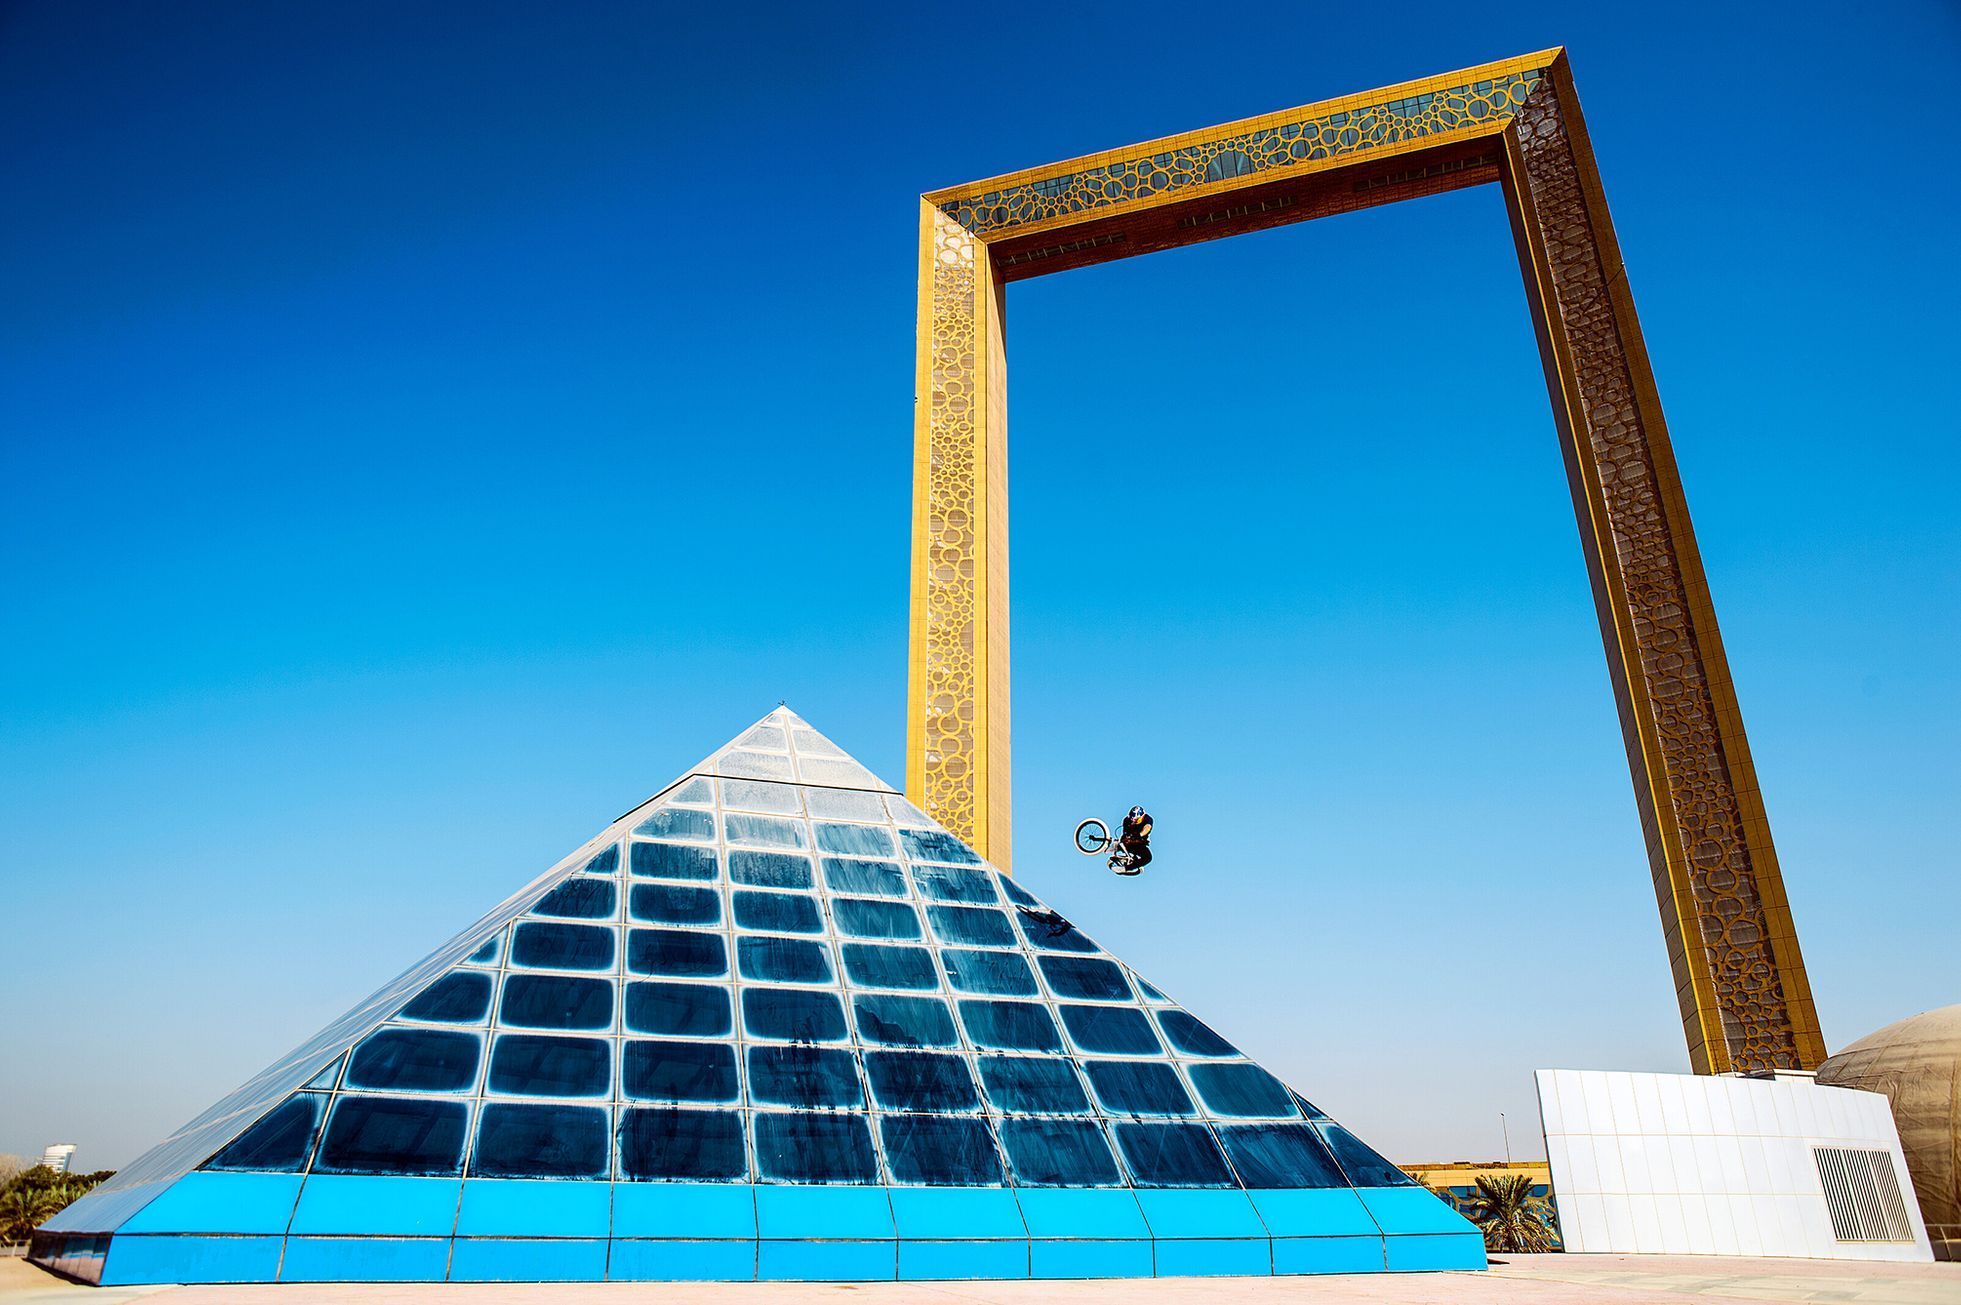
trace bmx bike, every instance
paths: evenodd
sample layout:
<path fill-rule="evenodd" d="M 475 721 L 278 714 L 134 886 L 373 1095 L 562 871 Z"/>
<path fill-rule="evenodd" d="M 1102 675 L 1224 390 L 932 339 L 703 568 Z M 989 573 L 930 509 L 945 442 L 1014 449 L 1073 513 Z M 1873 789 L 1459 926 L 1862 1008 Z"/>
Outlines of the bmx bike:
<path fill-rule="evenodd" d="M 1093 817 L 1080 822 L 1075 831 L 1075 843 L 1079 851 L 1088 856 L 1099 855 L 1114 847 L 1108 859 L 1109 866 L 1116 873 L 1122 875 L 1138 874 L 1137 857 L 1122 847 L 1118 839 L 1112 835 L 1106 823 Z"/>

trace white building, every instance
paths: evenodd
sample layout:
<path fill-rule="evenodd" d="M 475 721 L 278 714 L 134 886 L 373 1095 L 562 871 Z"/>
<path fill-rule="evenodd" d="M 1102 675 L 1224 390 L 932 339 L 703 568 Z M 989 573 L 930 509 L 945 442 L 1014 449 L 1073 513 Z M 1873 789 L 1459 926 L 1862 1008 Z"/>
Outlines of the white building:
<path fill-rule="evenodd" d="M 51 1144 L 45 1148 L 40 1163 L 58 1173 L 68 1172 L 78 1147 L 73 1144 Z"/>

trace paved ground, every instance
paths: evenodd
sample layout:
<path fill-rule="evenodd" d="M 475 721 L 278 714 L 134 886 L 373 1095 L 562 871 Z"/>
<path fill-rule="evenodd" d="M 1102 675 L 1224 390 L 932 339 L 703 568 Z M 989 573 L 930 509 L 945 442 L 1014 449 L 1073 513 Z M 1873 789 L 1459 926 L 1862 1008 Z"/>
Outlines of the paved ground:
<path fill-rule="evenodd" d="M 1717 1299 L 1786 1302 L 1848 1302 L 1857 1305 L 1961 1305 L 1961 1264 L 1874 1265 L 1810 1260 L 1588 1255 L 1507 1256 L 1486 1273 L 1062 1282 L 813 1285 L 791 1284 L 675 1285 L 664 1284 L 209 1286 L 90 1289 L 69 1284 L 18 1260 L 0 1259 L 0 1305 L 115 1305 L 149 1296 L 144 1305 L 911 1305 L 1090 1305 L 1094 1302 L 1151 1305 L 1332 1305 L 1351 1301 L 1401 1305 L 1648 1305 Z"/>

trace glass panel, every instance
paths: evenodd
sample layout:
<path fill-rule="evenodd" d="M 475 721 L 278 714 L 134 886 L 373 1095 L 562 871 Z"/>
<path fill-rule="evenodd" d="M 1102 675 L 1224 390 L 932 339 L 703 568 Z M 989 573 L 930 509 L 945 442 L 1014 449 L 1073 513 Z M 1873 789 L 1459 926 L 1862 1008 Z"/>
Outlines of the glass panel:
<path fill-rule="evenodd" d="M 1024 937 L 1035 947 L 1047 951 L 1085 953 L 1097 951 L 1097 945 L 1060 914 L 1052 911 L 1040 912 L 1016 911 L 1017 922 Z"/>
<path fill-rule="evenodd" d="M 939 988 L 939 981 L 929 953 L 923 948 L 847 943 L 841 947 L 846 974 L 853 985 L 862 987 L 925 990 Z"/>
<path fill-rule="evenodd" d="M 826 1108 L 862 1108 L 865 1100 L 850 1050 L 796 1045 L 753 1045 L 747 1049 L 749 1088 L 751 1103 Z"/>
<path fill-rule="evenodd" d="M 749 751 L 729 750 L 716 759 L 716 767 L 722 775 L 788 781 L 794 780 L 789 756 Z M 725 782 L 725 798 L 727 789 Z"/>
<path fill-rule="evenodd" d="M 336 1101 L 313 1167 L 313 1172 L 440 1175 L 460 1175 L 470 1113 L 465 1103 L 438 1099 L 341 1095 Z"/>
<path fill-rule="evenodd" d="M 887 794 L 885 800 L 891 817 L 894 823 L 902 827 L 919 828 L 929 828 L 935 823 L 921 810 L 897 794 Z"/>
<path fill-rule="evenodd" d="M 667 924 L 713 926 L 721 922 L 722 915 L 720 895 L 716 889 L 659 883 L 631 885 L 629 901 L 629 916 L 636 920 Z"/>
<path fill-rule="evenodd" d="M 1335 1188 L 1348 1186 L 1327 1148 L 1310 1126 L 1303 1124 L 1225 1125 L 1216 1130 L 1243 1186 L 1249 1189 L 1299 1188 Z"/>
<path fill-rule="evenodd" d="M 390 1091 L 454 1092 L 473 1088 L 480 1055 L 480 1041 L 475 1034 L 443 1030 L 383 1028 L 355 1047 L 346 1076 L 347 1087 Z"/>
<path fill-rule="evenodd" d="M 531 914 L 550 917 L 584 919 L 607 919 L 615 916 L 616 888 L 612 881 L 592 878 L 574 878 L 566 881 L 546 894 L 532 910 Z"/>
<path fill-rule="evenodd" d="M 715 800 L 712 781 L 704 777 L 694 777 L 677 787 L 666 799 L 669 803 L 703 805 L 713 805 Z"/>
<path fill-rule="evenodd" d="M 823 943 L 789 938 L 744 936 L 737 940 L 739 974 L 745 979 L 791 983 L 831 983 L 834 977 L 829 950 Z"/>
<path fill-rule="evenodd" d="M 998 1121 L 998 1129 L 1017 1183 L 1032 1186 L 1120 1186 L 1116 1163 L 1104 1134 L 1093 1122 L 1023 1118 Z"/>
<path fill-rule="evenodd" d="M 892 1181 L 899 1184 L 990 1186 L 1004 1184 L 1002 1165 L 990 1130 L 982 1120 L 927 1116 L 881 1115 L 879 1122 Z"/>
<path fill-rule="evenodd" d="M 800 814 L 796 788 L 785 784 L 750 780 L 726 780 L 723 786 L 723 804 L 733 809 L 791 814 Z"/>
<path fill-rule="evenodd" d="M 725 816 L 726 837 L 729 843 L 802 849 L 807 846 L 804 825 L 800 821 L 763 816 L 732 814 Z"/>
<path fill-rule="evenodd" d="M 809 889 L 814 885 L 811 864 L 807 857 L 768 852 L 732 851 L 729 856 L 731 878 L 736 883 L 755 887 L 793 889 Z"/>
<path fill-rule="evenodd" d="M 832 742 L 814 730 L 806 729 L 797 729 L 792 732 L 792 738 L 799 757 L 847 757 L 845 753 Z"/>
<path fill-rule="evenodd" d="M 311 1152 L 327 1098 L 322 1094 L 300 1093 L 288 1098 L 212 1157 L 203 1167 L 210 1170 L 276 1172 L 302 1172 Z"/>
<path fill-rule="evenodd" d="M 754 988 L 742 991 L 741 1000 L 745 1030 L 750 1036 L 810 1042 L 841 1041 L 846 1035 L 843 1007 L 838 997 L 828 993 L 782 989 Z"/>
<path fill-rule="evenodd" d="M 521 922 L 515 928 L 512 949 L 512 965 L 534 968 L 590 971 L 610 969 L 614 964 L 616 949 L 616 930 L 601 926 L 532 922 Z"/>
<path fill-rule="evenodd" d="M 979 946 L 1014 946 L 1014 937 L 1005 914 L 998 910 L 957 906 L 933 905 L 927 907 L 927 912 L 937 934 L 946 942 Z"/>
<path fill-rule="evenodd" d="M 733 912 L 736 924 L 743 928 L 769 932 L 812 934 L 824 932 L 822 918 L 815 897 L 797 894 L 737 890 L 732 895 Z"/>
<path fill-rule="evenodd" d="M 950 833 L 934 829 L 900 829 L 899 834 L 908 858 L 915 861 L 934 861 L 970 865 L 981 865 L 981 859 Z"/>
<path fill-rule="evenodd" d="M 717 853 L 713 847 L 695 847 L 670 843 L 633 842 L 630 846 L 630 871 L 635 876 L 696 881 L 716 879 L 718 873 Z"/>
<path fill-rule="evenodd" d="M 1099 1103 L 1107 1113 L 1127 1115 L 1192 1115 L 1196 1110 L 1173 1068 L 1163 1063 L 1112 1061 L 1090 1061 L 1084 1063 L 1084 1069 Z"/>
<path fill-rule="evenodd" d="M 923 897 L 934 900 L 968 903 L 997 903 L 1000 899 L 991 877 L 983 870 L 943 866 L 916 866 L 911 871 Z"/>
<path fill-rule="evenodd" d="M 1096 1053 L 1138 1055 L 1162 1055 L 1162 1048 L 1143 1012 L 1135 1007 L 1062 1005 L 1059 1010 L 1072 1041 L 1082 1050 Z"/>
<path fill-rule="evenodd" d="M 1207 1026 L 1182 1010 L 1162 1010 L 1157 1013 L 1157 1020 L 1166 1037 L 1179 1052 L 1194 1056 L 1235 1056 L 1239 1054 L 1235 1048 Z"/>
<path fill-rule="evenodd" d="M 626 985 L 624 1023 L 629 1031 L 654 1034 L 711 1037 L 727 1036 L 732 1030 L 731 993 L 724 987 L 696 984 L 631 982 Z"/>
<path fill-rule="evenodd" d="M 1038 962 L 1050 987 L 1058 997 L 1098 1001 L 1131 1001 L 1131 990 L 1119 966 L 1108 960 L 1093 958 L 1055 955 L 1042 955 Z"/>
<path fill-rule="evenodd" d="M 721 977 L 728 974 L 729 966 L 725 942 L 720 934 L 675 930 L 633 929 L 628 934 L 627 968 L 631 973 L 677 977 Z"/>
<path fill-rule="evenodd" d="M 908 903 L 847 898 L 833 898 L 832 911 L 840 933 L 858 937 L 900 939 L 920 939 L 923 935 L 922 927 L 916 911 Z"/>
<path fill-rule="evenodd" d="M 619 1134 L 619 1163 L 623 1179 L 727 1181 L 739 1180 L 748 1176 L 741 1117 L 733 1112 L 636 1108 L 623 1109 Z"/>
<path fill-rule="evenodd" d="M 997 873 L 996 877 L 1001 889 L 1014 904 L 1035 909 L 1041 909 L 1042 905 L 1040 901 L 1021 887 L 1009 876 Z"/>
<path fill-rule="evenodd" d="M 619 861 L 619 849 L 616 843 L 603 848 L 592 856 L 581 869 L 581 873 L 606 876 L 617 875 Z"/>
<path fill-rule="evenodd" d="M 882 823 L 887 817 L 880 794 L 813 788 L 806 789 L 804 794 L 809 813 L 814 817 L 844 820 L 866 820 Z"/>
<path fill-rule="evenodd" d="M 787 733 L 782 727 L 767 725 L 757 725 L 735 742 L 737 746 L 780 752 L 788 751 Z"/>
<path fill-rule="evenodd" d="M 438 1023 L 472 1024 L 483 1022 L 488 1012 L 492 987 L 492 976 L 482 972 L 456 971 L 442 977 L 406 1005 L 397 1018 Z"/>
<path fill-rule="evenodd" d="M 1033 1003 L 998 1001 L 962 1000 L 959 1004 L 961 1018 L 970 1040 L 977 1046 L 1007 1050 L 1061 1051 L 1060 1035 L 1046 1007 Z"/>
<path fill-rule="evenodd" d="M 955 1113 L 977 1110 L 980 1099 L 963 1059 L 956 1055 L 902 1051 L 867 1051 L 863 1053 L 867 1078 L 875 1101 L 881 1109 L 938 1113 Z"/>
<path fill-rule="evenodd" d="M 1190 1079 L 1208 1109 L 1219 1116 L 1297 1118 L 1290 1093 L 1277 1079 L 1257 1065 L 1249 1063 L 1199 1064 L 1186 1067 Z"/>
<path fill-rule="evenodd" d="M 613 1018 L 613 984 L 608 980 L 548 975 L 511 974 L 506 980 L 499 1010 L 499 1024 L 527 1028 L 581 1030 L 610 1030 Z"/>
<path fill-rule="evenodd" d="M 733 1103 L 739 1100 L 740 1090 L 733 1047 L 724 1042 L 627 1041 L 623 1044 L 621 1071 L 622 1095 L 628 1099 L 673 1102 Z"/>
<path fill-rule="evenodd" d="M 826 857 L 823 861 L 826 883 L 835 892 L 887 897 L 906 897 L 908 890 L 900 867 L 897 863 Z"/>
<path fill-rule="evenodd" d="M 1005 996 L 1031 996 L 1037 994 L 1037 985 L 1026 960 L 1019 953 L 946 949 L 940 953 L 952 986 L 960 991 Z"/>
<path fill-rule="evenodd" d="M 603 1039 L 503 1033 L 493 1043 L 488 1083 L 491 1092 L 525 1096 L 592 1097 L 611 1095 L 611 1043 Z"/>
<path fill-rule="evenodd" d="M 1157 1124 L 1118 1122 L 1112 1128 L 1137 1187 L 1233 1187 L 1234 1179 L 1209 1129 L 1197 1124 Z"/>
<path fill-rule="evenodd" d="M 632 830 L 634 834 L 658 838 L 697 841 L 713 841 L 715 837 L 714 817 L 710 812 L 666 807 L 651 814 Z"/>
<path fill-rule="evenodd" d="M 898 854 L 890 831 L 874 826 L 818 823 L 815 827 L 817 846 L 824 851 L 845 854 L 890 858 Z"/>
<path fill-rule="evenodd" d="M 467 963 L 479 965 L 491 965 L 496 963 L 502 938 L 502 928 L 486 940 L 468 959 Z"/>
<path fill-rule="evenodd" d="M 1387 1187 L 1412 1185 L 1414 1180 L 1363 1143 L 1345 1128 L 1331 1122 L 1324 1122 L 1318 1126 L 1323 1136 L 1349 1180 L 1355 1187 Z"/>
<path fill-rule="evenodd" d="M 756 1112 L 753 1116 L 758 1164 L 762 1178 L 801 1183 L 869 1183 L 877 1180 L 877 1165 L 866 1118 L 860 1115 L 783 1112 Z"/>
<path fill-rule="evenodd" d="M 484 1105 L 470 1167 L 471 1176 L 502 1178 L 600 1178 L 608 1175 L 609 1111 L 604 1108 L 502 1103 Z"/>
<path fill-rule="evenodd" d="M 951 1014 L 945 1002 L 939 999 L 884 994 L 860 993 L 853 996 L 854 1016 L 861 1041 L 894 1046 L 956 1046 L 958 1041 Z"/>
<path fill-rule="evenodd" d="M 1011 1113 L 1063 1114 L 1092 1114 L 1087 1097 L 1069 1061 L 1060 1059 L 1043 1059 L 984 1055 L 976 1058 L 987 1096 L 999 1111 Z"/>

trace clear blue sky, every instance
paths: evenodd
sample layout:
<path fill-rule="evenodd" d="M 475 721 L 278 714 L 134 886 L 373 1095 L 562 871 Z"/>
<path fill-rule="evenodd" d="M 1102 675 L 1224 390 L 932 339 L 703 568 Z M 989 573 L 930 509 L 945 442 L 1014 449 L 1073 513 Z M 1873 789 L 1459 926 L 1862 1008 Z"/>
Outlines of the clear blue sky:
<path fill-rule="evenodd" d="M 126 1161 L 783 698 L 884 775 L 902 778 L 916 203 L 921 190 L 1564 42 L 1570 48 L 1671 421 L 1829 1044 L 1961 996 L 1955 937 L 1961 433 L 1954 394 L 1961 17 L 1937 3 L 1887 6 L 1557 5 L 946 7 L 17 3 L 0 10 L 0 576 L 0 885 L 10 1053 L 0 1057 L 0 1151 L 74 1140 L 89 1167 Z M 1539 1146 L 1528 1072 L 1538 1065 L 1680 1070 L 1687 1064 L 1585 573 L 1500 195 L 1487 188 L 1017 285 L 1011 294 L 1017 871 L 1140 969 L 1398 1159 L 1478 1157 Z M 1140 800 L 1161 817 L 1159 862 L 1138 882 L 1115 881 L 1069 849 L 1073 821 Z"/>

